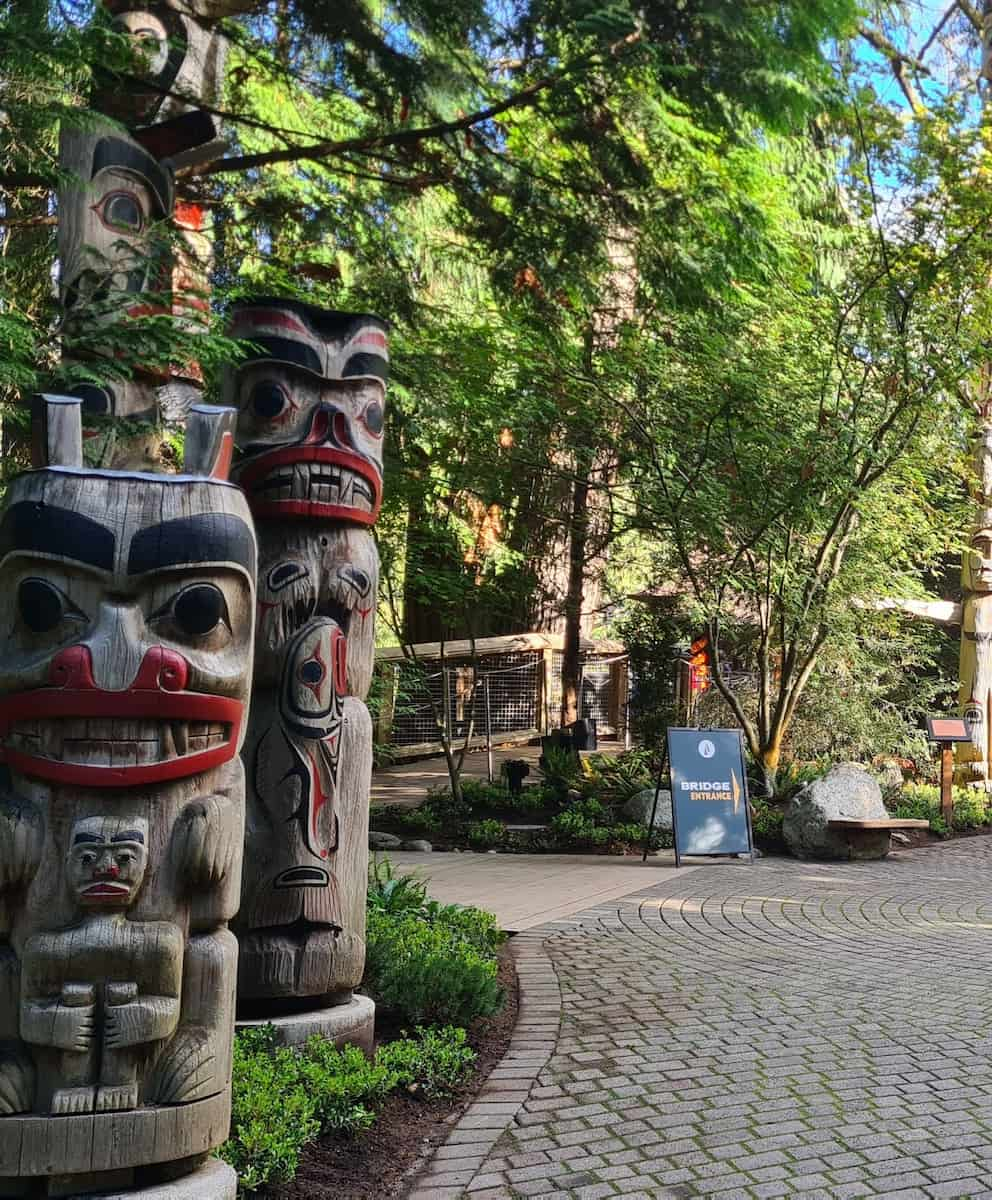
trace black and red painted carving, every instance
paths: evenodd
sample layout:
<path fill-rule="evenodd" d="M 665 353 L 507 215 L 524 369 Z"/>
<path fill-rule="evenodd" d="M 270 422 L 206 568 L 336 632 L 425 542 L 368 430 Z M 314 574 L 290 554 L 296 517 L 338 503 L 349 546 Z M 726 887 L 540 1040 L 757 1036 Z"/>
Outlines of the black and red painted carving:
<path fill-rule="evenodd" d="M 55 1175 L 76 1194 L 119 1189 L 176 1173 L 170 1162 L 207 1152 L 227 1136 L 237 948 L 228 924 L 239 904 L 244 827 L 244 775 L 239 753 L 246 729 L 252 658 L 256 548 L 251 517 L 242 492 L 219 477 L 234 420 L 223 409 L 199 410 L 188 441 L 188 475 L 140 475 L 82 469 L 79 402 L 39 397 L 44 464 L 11 482 L 0 518 L 0 776 L 0 1195 L 64 1194 L 44 1190 Z M 55 1137 L 51 1118 L 90 1123 Z M 114 1151 L 93 1157 L 100 1143 Z"/>
<path fill-rule="evenodd" d="M 388 353 L 387 325 L 375 316 L 328 311 L 290 300 L 262 299 L 235 307 L 231 333 L 250 343 L 248 357 L 228 373 L 226 399 L 238 412 L 235 478 L 245 489 L 259 536 L 258 612 L 252 714 L 244 753 L 248 777 L 248 815 L 242 908 L 235 926 L 240 940 L 239 997 L 243 1003 L 284 999 L 346 1000 L 362 976 L 371 741 L 371 722 L 365 705 L 374 659 L 374 620 L 379 564 L 371 529 L 382 504 L 382 452 Z"/>

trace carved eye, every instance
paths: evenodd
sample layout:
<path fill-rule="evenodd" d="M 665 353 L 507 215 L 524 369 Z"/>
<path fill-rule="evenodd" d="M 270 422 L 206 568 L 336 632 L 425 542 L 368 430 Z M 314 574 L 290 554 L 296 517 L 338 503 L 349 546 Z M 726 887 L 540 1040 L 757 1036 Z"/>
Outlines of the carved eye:
<path fill-rule="evenodd" d="M 80 861 L 84 867 L 91 867 L 97 860 L 97 855 L 91 851 L 85 851 L 80 856 Z"/>
<path fill-rule="evenodd" d="M 126 851 L 118 852 L 115 856 L 115 860 L 119 867 L 123 867 L 131 865 L 135 860 L 135 856 L 132 852 Z"/>
<path fill-rule="evenodd" d="M 125 191 L 115 191 L 107 194 L 93 207 L 103 224 L 112 230 L 138 234 L 144 228 L 144 215 L 137 197 L 133 193 Z"/>
<path fill-rule="evenodd" d="M 281 414 L 289 402 L 289 398 L 283 388 L 276 383 L 271 381 L 259 382 L 252 390 L 250 400 L 253 411 L 258 418 L 265 420 L 273 420 Z"/>
<path fill-rule="evenodd" d="M 361 418 L 367 429 L 376 437 L 381 436 L 384 424 L 384 412 L 383 407 L 379 401 L 372 401 L 365 410 Z"/>
<path fill-rule="evenodd" d="M 27 628 L 36 633 L 46 633 L 56 629 L 65 618 L 80 620 L 85 618 L 57 588 L 46 580 L 35 578 L 28 578 L 21 581 L 18 588 L 18 607 L 21 618 Z"/>
<path fill-rule="evenodd" d="M 207 583 L 199 583 L 186 588 L 173 600 L 172 613 L 176 625 L 183 634 L 192 637 L 203 636 L 213 631 L 227 616 L 227 609 L 223 593 L 215 585 Z"/>

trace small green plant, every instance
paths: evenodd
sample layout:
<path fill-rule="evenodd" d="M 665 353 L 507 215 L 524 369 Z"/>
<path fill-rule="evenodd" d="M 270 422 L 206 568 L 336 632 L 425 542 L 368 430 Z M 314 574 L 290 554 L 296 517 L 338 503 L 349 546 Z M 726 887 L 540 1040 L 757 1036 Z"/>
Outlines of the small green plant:
<path fill-rule="evenodd" d="M 596 799 L 587 798 L 573 803 L 552 819 L 549 828 L 555 838 L 567 844 L 600 847 L 610 843 L 610 832 L 607 822 L 607 811 Z"/>
<path fill-rule="evenodd" d="M 375 1111 L 396 1084 L 396 1076 L 377 1059 L 371 1064 L 361 1050 L 353 1046 L 338 1048 L 324 1038 L 315 1035 L 308 1043 L 299 1061 L 300 1079 L 314 1103 L 316 1116 L 322 1131 L 352 1132 L 369 1127 L 374 1121 Z"/>
<path fill-rule="evenodd" d="M 775 800 L 770 800 L 763 796 L 755 796 L 751 798 L 752 820 L 752 829 L 755 843 L 760 849 L 775 852 L 785 852 L 786 846 L 783 831 L 783 824 L 785 813 L 785 805 Z"/>
<path fill-rule="evenodd" d="M 427 901 L 427 882 L 417 874 L 397 875 L 388 858 L 375 857 L 371 865 L 367 893 L 367 904 L 370 909 L 392 913 L 421 912 Z"/>
<path fill-rule="evenodd" d="M 275 1047 L 272 1027 L 239 1033 L 234 1045 L 231 1135 L 220 1153 L 237 1171 L 242 1189 L 252 1191 L 266 1185 L 289 1182 L 295 1176 L 303 1146 L 319 1134 L 320 1129 L 316 1101 L 300 1078 L 298 1058 L 292 1050 Z"/>
<path fill-rule="evenodd" d="M 941 809 L 939 786 L 923 783 L 907 783 L 891 807 L 895 816 L 910 819 L 925 819 L 930 821 L 931 832 L 946 837 L 949 831 Z M 986 793 L 973 788 L 955 786 L 952 793 L 953 801 L 953 829 L 962 831 L 982 827 L 989 822 L 989 808 Z"/>
<path fill-rule="evenodd" d="M 379 1005 L 412 1024 L 467 1024 L 477 1017 L 493 1015 L 503 1003 L 503 993 L 496 979 L 497 964 L 494 955 L 480 950 L 459 925 L 445 919 L 432 922 L 412 913 L 393 915 L 370 908 L 367 921 L 365 987 Z"/>
<path fill-rule="evenodd" d="M 563 802 L 569 790 L 577 785 L 581 776 L 581 766 L 577 754 L 569 748 L 549 745 L 543 752 L 541 769 L 545 784 L 556 798 L 559 803 Z"/>
<path fill-rule="evenodd" d="M 505 825 L 501 821 L 494 819 L 486 819 L 469 825 L 468 834 L 468 842 L 473 849 L 482 851 L 491 849 L 500 845 L 505 837 Z"/>
<path fill-rule="evenodd" d="M 470 1073 L 476 1058 L 475 1052 L 468 1046 L 466 1031 L 462 1028 L 446 1026 L 439 1029 L 416 1028 L 416 1038 L 406 1038 L 383 1046 L 377 1054 L 376 1063 L 394 1075 L 399 1085 L 411 1093 L 433 1100 L 450 1095 L 461 1085 Z"/>
<path fill-rule="evenodd" d="M 350 1134 L 370 1126 L 387 1095 L 398 1087 L 431 1100 L 453 1093 L 470 1072 L 476 1057 L 462 1028 L 418 1029 L 414 1038 L 405 1037 L 381 1047 L 371 1063 L 357 1047 L 336 1048 L 333 1043 L 315 1035 L 301 1050 L 277 1046 L 272 1026 L 240 1033 L 235 1040 L 231 1136 L 220 1153 L 238 1172 L 240 1192 L 252 1194 L 271 1185 L 290 1182 L 297 1172 L 301 1148 L 322 1133 Z"/>

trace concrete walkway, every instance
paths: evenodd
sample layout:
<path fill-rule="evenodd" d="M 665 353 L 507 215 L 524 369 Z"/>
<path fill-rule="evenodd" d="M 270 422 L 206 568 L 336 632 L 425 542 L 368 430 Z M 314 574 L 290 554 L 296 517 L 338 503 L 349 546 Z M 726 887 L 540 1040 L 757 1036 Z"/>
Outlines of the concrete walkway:
<path fill-rule="evenodd" d="M 421 803 L 431 789 L 449 787 L 449 776 L 445 760 L 442 755 L 411 762 L 401 762 L 374 771 L 372 777 L 371 804 L 394 804 L 411 807 Z M 531 772 L 525 783 L 530 784 L 541 778 L 537 762 L 541 753 L 540 746 L 514 745 L 494 748 L 494 779 L 499 782 L 501 765 L 505 760 L 524 759 L 530 764 Z M 483 750 L 466 754 L 463 775 L 479 779 L 488 779 L 488 754 Z"/>
<path fill-rule="evenodd" d="M 666 878 L 699 869 L 689 865 L 675 869 L 673 852 L 662 852 L 643 863 L 639 857 L 583 855 L 534 855 L 462 853 L 420 853 L 391 851 L 385 856 L 402 873 L 415 873 L 430 880 L 430 896 L 443 902 L 475 905 L 495 914 L 504 930 L 515 933 L 568 917 L 603 902 L 640 891 L 662 871 Z"/>
<path fill-rule="evenodd" d="M 417 1182 L 408 1200 L 481 1200 L 709 1197 L 713 1200 L 759 1200 L 778 1197 L 912 1200 L 992 1195 L 992 838 L 972 838 L 935 848 L 901 852 L 882 864 L 809 864 L 777 859 L 646 876 L 641 891 L 598 903 L 573 920 L 545 925 L 513 940 L 523 986 L 521 1014 L 509 1054 Z"/>

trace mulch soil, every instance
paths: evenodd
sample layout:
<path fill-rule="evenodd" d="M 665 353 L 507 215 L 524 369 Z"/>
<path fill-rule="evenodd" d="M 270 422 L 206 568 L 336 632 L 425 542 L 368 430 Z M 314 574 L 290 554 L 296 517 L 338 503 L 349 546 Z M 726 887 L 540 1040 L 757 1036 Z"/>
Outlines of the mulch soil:
<path fill-rule="evenodd" d="M 303 1148 L 299 1171 L 292 1183 L 269 1189 L 264 1195 L 272 1200 L 386 1200 L 404 1195 L 409 1189 L 416 1166 L 446 1138 L 454 1123 L 482 1087 L 491 1070 L 505 1055 L 515 1024 L 519 1002 L 517 978 L 508 944 L 500 952 L 499 978 L 507 997 L 503 1008 L 494 1018 L 477 1020 L 468 1030 L 469 1041 L 477 1055 L 476 1069 L 470 1080 L 451 1101 L 429 1102 L 405 1093 L 392 1095 L 383 1106 L 372 1128 L 347 1138 L 331 1134 Z M 399 1036 L 401 1029 L 377 1022 L 377 1041 Z"/>

